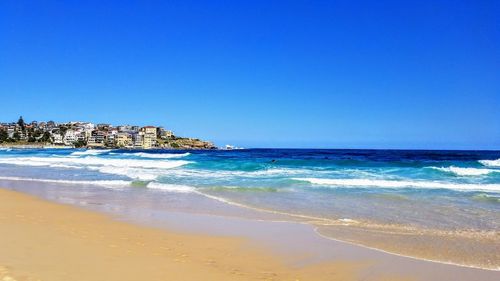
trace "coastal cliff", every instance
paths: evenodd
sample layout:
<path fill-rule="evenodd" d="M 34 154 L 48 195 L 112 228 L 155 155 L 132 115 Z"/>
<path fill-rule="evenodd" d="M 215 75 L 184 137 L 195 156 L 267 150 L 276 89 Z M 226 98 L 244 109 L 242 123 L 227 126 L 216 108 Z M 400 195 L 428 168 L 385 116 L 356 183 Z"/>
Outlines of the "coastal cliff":
<path fill-rule="evenodd" d="M 190 138 L 174 137 L 166 140 L 160 140 L 159 139 L 158 144 L 160 148 L 175 149 L 217 149 L 217 147 L 211 142 L 198 139 Z"/>

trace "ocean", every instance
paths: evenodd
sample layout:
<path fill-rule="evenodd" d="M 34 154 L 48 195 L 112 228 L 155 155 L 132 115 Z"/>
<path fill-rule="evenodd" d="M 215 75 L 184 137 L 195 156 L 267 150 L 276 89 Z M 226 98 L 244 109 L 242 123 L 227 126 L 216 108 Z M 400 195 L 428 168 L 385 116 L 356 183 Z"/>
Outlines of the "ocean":
<path fill-rule="evenodd" d="M 165 210 L 206 213 L 230 216 L 245 216 L 245 210 L 256 211 L 252 218 L 289 220 L 312 225 L 319 235 L 403 255 L 469 266 L 492 269 L 500 269 L 500 151 L 373 150 L 301 149 L 257 149 L 194 151 L 146 150 L 20 149 L 1 148 L 0 153 L 0 187 L 12 187 L 68 203 L 84 205 L 105 205 L 125 213 L 138 209 Z"/>

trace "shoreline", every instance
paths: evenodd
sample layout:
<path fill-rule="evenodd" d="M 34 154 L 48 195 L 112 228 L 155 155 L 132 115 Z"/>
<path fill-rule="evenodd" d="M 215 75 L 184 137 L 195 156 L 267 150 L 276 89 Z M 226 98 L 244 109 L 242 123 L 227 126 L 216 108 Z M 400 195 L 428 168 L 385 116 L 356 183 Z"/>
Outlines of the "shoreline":
<path fill-rule="evenodd" d="M 325 239 L 347 244 L 391 255 L 412 259 L 418 261 L 423 261 L 446 265 L 456 266 L 466 268 L 490 271 L 495 272 L 500 272 L 500 267 L 483 267 L 476 265 L 459 263 L 451 261 L 447 261 L 420 256 L 415 255 L 405 254 L 403 252 L 386 249 L 383 247 L 372 246 L 361 241 L 338 238 L 334 236 L 329 236 L 324 234 L 320 231 L 321 225 L 313 222 L 323 220 L 328 221 L 328 219 L 321 218 L 308 215 L 295 214 L 278 211 L 259 208 L 238 203 L 216 197 L 202 192 L 198 192 L 199 195 L 233 206 L 258 212 L 287 217 L 295 218 L 298 220 L 269 220 L 275 222 L 290 222 L 302 224 L 309 226 L 314 229 L 314 232 L 319 236 Z M 338 225 L 336 226 L 344 226 L 348 227 L 351 225 L 347 222 L 343 223 L 341 218 L 336 220 L 332 219 L 329 221 L 337 221 Z"/>
<path fill-rule="evenodd" d="M 481 270 L 495 272 L 500 272 L 500 268 L 489 268 L 476 266 L 472 265 L 468 265 L 432 259 L 402 254 L 400 253 L 382 249 L 382 248 L 368 246 L 358 242 L 351 241 L 339 239 L 329 236 L 323 234 L 317 229 L 320 227 L 314 227 L 314 230 L 317 235 L 325 239 L 348 244 L 358 247 L 361 247 L 366 249 L 375 251 L 386 254 L 400 257 L 417 261 L 427 262 L 444 265 L 454 266 L 467 269 Z"/>
<path fill-rule="evenodd" d="M 314 221 L 321 219 L 312 216 L 293 214 L 253 207 L 223 199 L 203 192 L 194 192 L 192 196 L 200 196 L 208 199 L 209 205 L 205 205 L 203 209 L 193 210 L 195 213 L 222 216 L 226 214 L 231 214 L 225 217 L 239 217 L 244 213 L 252 215 L 246 218 L 256 219 L 261 218 L 263 221 L 300 223 L 306 225 L 314 230 L 315 234 L 329 240 L 337 241 L 348 244 L 392 255 L 413 259 L 417 261 L 423 261 L 446 265 L 451 265 L 466 268 L 499 272 L 498 267 L 486 267 L 476 266 L 472 264 L 458 263 L 451 259 L 439 259 L 433 258 L 441 251 L 439 250 L 421 250 L 413 256 L 405 247 L 406 245 L 397 242 L 394 235 L 385 234 L 386 240 L 376 240 L 386 243 L 392 243 L 391 248 L 385 245 L 371 244 L 366 243 L 362 240 L 355 240 L 353 235 L 359 231 L 355 232 L 349 231 L 340 236 L 335 234 L 327 235 L 321 230 L 322 224 Z M 58 186 L 65 183 L 59 183 L 35 181 L 30 182 L 29 179 L 19 179 L 18 183 L 13 185 L 6 182 L 2 183 L 2 186 L 12 186 L 20 191 L 35 194 L 40 197 L 61 203 L 60 200 L 47 198 L 47 195 L 39 194 L 34 189 L 43 190 L 45 185 L 48 187 L 54 185 L 53 194 L 57 194 Z M 112 197 L 105 196 L 99 199 L 93 198 L 100 204 L 107 204 L 108 199 L 113 200 Z M 417 244 L 425 246 L 428 249 L 431 244 L 437 241 L 425 242 L 430 240 L 427 239 Z M 499 245 L 495 242 L 492 244 L 488 244 L 490 248 L 488 252 L 496 253 L 495 248 Z M 129 189 L 137 195 L 145 194 L 146 190 L 138 189 Z M 342 224 L 335 227 L 348 230 L 353 227 L 346 224 Z M 128 215 L 120 211 L 113 215 L 126 218 Z M 121 204 L 135 206 L 133 202 L 127 202 L 125 201 Z M 174 208 L 169 211 L 191 211 L 186 209 L 182 210 Z M 184 202 L 201 202 L 195 198 L 191 198 L 196 201 L 186 200 Z M 102 211 L 95 207 L 88 207 L 93 211 Z M 219 212 L 211 213 L 212 208 L 219 209 Z M 1 180 L 10 181 L 13 179 L 3 178 Z M 64 192 L 60 195 L 68 196 L 69 194 Z M 67 187 L 69 192 L 73 190 L 70 186 Z M 406 235 L 411 238 L 419 235 Z M 132 208 L 137 212 L 145 211 Z M 267 217 L 268 213 L 276 218 Z M 149 210 L 150 214 L 154 214 L 154 210 Z M 295 218 L 298 220 L 289 220 L 286 218 Z M 182 194 L 175 193 L 176 198 Z M 226 206 L 232 208 L 226 210 Z M 160 214 L 159 220 L 163 219 Z M 460 243 L 454 242 L 455 246 Z M 334 227 L 334 225 L 329 225 L 329 227 Z M 92 203 L 87 201 L 85 204 Z M 221 212 L 220 208 L 225 209 Z M 186 194 L 181 196 L 190 196 Z M 70 203 L 72 206 L 76 203 Z M 260 214 L 266 214 L 262 217 Z M 418 243 L 412 243 L 413 246 Z M 238 236 L 244 236 L 244 232 L 243 234 Z M 153 192 L 153 189 L 148 190 Z M 82 202 L 86 201 L 84 198 Z M 29 185 L 30 188 L 26 189 Z"/>
<path fill-rule="evenodd" d="M 355 280 L 357 270 L 362 267 L 363 263 L 342 262 L 338 261 L 297 267 L 290 266 L 280 257 L 254 245 L 250 247 L 245 238 L 180 233 L 136 225 L 112 219 L 105 215 L 74 207 L 45 201 L 16 191 L 0 189 L 0 231 L 2 238 L 0 242 L 0 276 L 6 280 L 160 280 L 168 276 L 178 280 L 296 280 Z M 81 264 L 87 265 L 80 269 Z"/>
<path fill-rule="evenodd" d="M 320 230 L 322 225 L 314 222 L 317 221 L 323 221 L 336 222 L 336 226 L 341 226 L 350 227 L 352 222 L 344 222 L 343 219 L 328 219 L 307 215 L 289 213 L 261 208 L 250 206 L 224 199 L 208 194 L 201 192 L 197 192 L 199 195 L 233 206 L 257 212 L 293 218 L 298 220 L 276 220 L 273 222 L 289 222 L 298 223 L 310 226 L 319 237 L 330 240 L 365 248 L 387 254 L 413 259 L 418 261 L 422 261 L 455 266 L 466 268 L 491 271 L 496 272 L 500 272 L 500 267 L 482 267 L 477 265 L 460 263 L 452 261 L 447 261 L 416 255 L 405 254 L 404 252 L 391 250 L 387 249 L 387 247 L 379 247 L 370 245 L 363 241 L 351 240 L 344 238 L 340 238 L 323 234 Z M 355 227 L 357 222 L 353 221 Z"/>
<path fill-rule="evenodd" d="M 0 206 L 6 199 L 4 195 L 7 191 L 16 194 L 18 198 L 23 197 L 53 208 L 61 208 L 68 212 L 101 217 L 97 226 L 119 223 L 124 224 L 141 232 L 151 230 L 168 235 L 175 235 L 189 239 L 194 236 L 201 239 L 203 245 L 212 238 L 227 240 L 227 244 L 234 245 L 232 241 L 237 240 L 238 247 L 234 247 L 228 251 L 244 252 L 246 257 L 250 255 L 252 260 L 266 260 L 266 265 L 273 264 L 274 271 L 287 278 L 278 278 L 273 280 L 292 280 L 290 274 L 303 274 L 299 280 L 338 280 L 330 278 L 324 278 L 324 272 L 333 270 L 337 274 L 342 274 L 341 280 L 356 280 L 360 275 L 365 280 L 444 280 L 496 280 L 498 272 L 486 270 L 463 267 L 404 257 L 359 245 L 354 245 L 348 242 L 326 239 L 317 234 L 310 225 L 293 222 L 284 222 L 245 220 L 234 218 L 226 218 L 215 215 L 208 215 L 180 213 L 170 213 L 168 217 L 164 217 L 167 223 L 159 224 L 146 221 L 140 218 L 133 219 L 117 216 L 113 213 L 97 211 L 85 207 L 56 203 L 32 194 L 26 195 L 24 191 L 10 191 L 0 188 Z M 247 259 L 243 257 L 239 266 L 244 269 L 258 267 L 259 265 L 249 264 Z M 227 251 L 224 242 L 211 250 L 221 248 Z M 237 279 L 232 275 L 228 280 L 248 280 L 243 278 Z M 0 254 L 0 268 L 5 265 Z M 204 254 L 197 249 L 195 256 Z M 320 248 L 323 255 L 316 253 Z M 309 249 L 316 249 L 312 253 Z M 180 280 L 194 280 L 188 278 Z M 351 270 L 354 266 L 357 270 Z M 339 263 L 343 266 L 338 267 Z M 348 268 L 343 267 L 347 264 Z"/>

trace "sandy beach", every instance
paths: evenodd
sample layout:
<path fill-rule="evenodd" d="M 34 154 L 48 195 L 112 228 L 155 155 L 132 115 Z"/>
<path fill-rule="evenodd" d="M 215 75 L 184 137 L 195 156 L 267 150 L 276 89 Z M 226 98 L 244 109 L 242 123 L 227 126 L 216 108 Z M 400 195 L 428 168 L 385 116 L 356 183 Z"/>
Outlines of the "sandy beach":
<path fill-rule="evenodd" d="M 149 1 L 48 1 L 0 1 L 0 154 L 0 281 L 221 281 L 228 280 L 345 281 L 500 281 L 500 82 L 498 78 L 500 1 Z"/>
<path fill-rule="evenodd" d="M 156 219 L 144 224 L 144 216 L 138 219 L 116 216 L 113 211 L 97 212 L 91 209 L 49 201 L 42 195 L 32 191 L 48 188 L 34 183 L 28 194 L 18 191 L 0 188 L 0 281 L 28 280 L 242 280 L 497 280 L 498 272 L 443 264 L 402 257 L 322 238 L 309 225 L 286 222 L 270 222 L 173 212 L 161 216 L 163 223 Z M 21 186 L 31 186 L 27 181 Z"/>
<path fill-rule="evenodd" d="M 238 238 L 182 234 L 134 225 L 114 220 L 104 215 L 73 207 L 44 201 L 26 194 L 0 189 L 0 277 L 1 281 L 22 280 L 175 280 L 356 280 L 356 272 L 362 268 L 365 264 L 348 262 L 331 262 L 298 267 L 287 266 L 283 258 L 274 256 L 262 248 L 248 247 L 246 239 Z"/>

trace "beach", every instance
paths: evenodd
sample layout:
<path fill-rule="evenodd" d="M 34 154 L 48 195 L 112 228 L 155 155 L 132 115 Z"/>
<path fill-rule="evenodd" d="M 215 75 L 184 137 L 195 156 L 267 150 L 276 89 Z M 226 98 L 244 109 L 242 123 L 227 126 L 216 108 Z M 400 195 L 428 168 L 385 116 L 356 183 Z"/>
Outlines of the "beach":
<path fill-rule="evenodd" d="M 178 151 L 162 150 L 135 151 L 119 150 L 42 149 L 11 149 L 0 151 L 1 225 L 0 265 L 3 273 L 19 280 L 120 280 L 144 278 L 151 280 L 213 280 L 498 280 L 500 259 L 498 196 L 498 152 L 435 151 L 301 150 Z"/>
<path fill-rule="evenodd" d="M 311 234 L 307 225 L 284 223 L 284 224 L 255 221 L 232 221 L 228 218 L 186 217 L 175 215 L 171 230 L 122 220 L 112 216 L 67 205 L 50 202 L 16 191 L 0 188 L 0 277 L 1 281 L 68 280 L 496 280 L 498 272 L 481 270 L 410 259 L 326 239 Z M 321 248 L 331 255 L 320 257 L 313 255 Z M 211 224 L 215 225 L 203 231 L 199 229 Z M 237 235 L 238 229 L 250 235 Z M 282 233 L 287 233 L 289 237 L 278 238 Z M 184 222 L 194 227 L 183 227 Z M 228 235 L 228 228 L 234 232 Z M 220 233 L 215 235 L 218 227 Z"/>
<path fill-rule="evenodd" d="M 279 257 L 271 255 L 263 249 L 248 247 L 247 242 L 242 238 L 182 234 L 115 221 L 103 215 L 68 206 L 51 203 L 17 192 L 0 189 L 0 276 L 0 280 L 51 280 L 55 281 L 84 280 L 355 280 L 356 272 L 364 264 L 347 262 L 324 263 L 311 266 L 297 267 L 287 266 Z"/>
<path fill-rule="evenodd" d="M 500 108 L 498 1 L 190 1 L 0 1 L 0 98 L 2 106 L 0 113 L 0 281 L 256 280 L 455 281 L 500 281 Z"/>
<path fill-rule="evenodd" d="M 279 149 L 217 150 L 213 151 L 199 150 L 180 151 L 166 150 L 151 150 L 15 149 L 0 150 L 0 186 L 13 187 L 53 201 L 83 206 L 92 210 L 110 212 L 115 215 L 134 219 L 140 223 L 163 224 L 170 212 L 202 214 L 273 221 L 283 221 L 305 223 L 316 229 L 317 234 L 329 239 L 336 239 L 400 255 L 470 267 L 495 270 L 500 269 L 500 242 L 498 234 L 500 227 L 500 168 L 498 151 L 436 151 Z"/>

